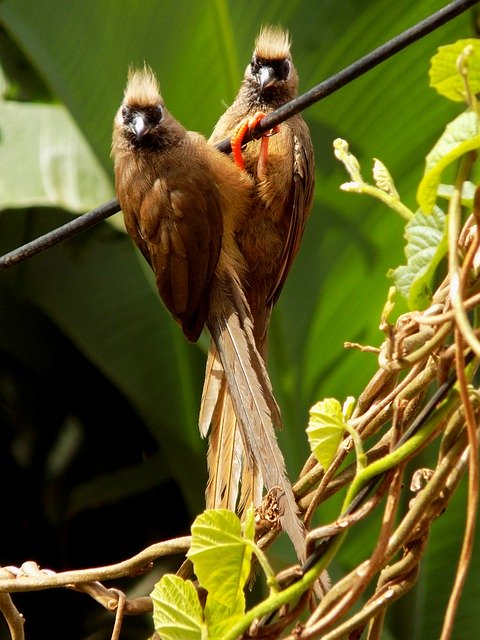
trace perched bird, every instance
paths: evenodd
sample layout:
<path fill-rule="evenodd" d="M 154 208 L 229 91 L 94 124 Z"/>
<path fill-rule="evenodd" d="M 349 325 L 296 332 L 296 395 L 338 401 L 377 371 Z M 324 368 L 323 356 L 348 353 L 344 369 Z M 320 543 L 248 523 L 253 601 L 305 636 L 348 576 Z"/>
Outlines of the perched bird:
<path fill-rule="evenodd" d="M 115 116 L 112 149 L 115 165 L 116 190 L 128 233 L 137 245 L 155 273 L 158 290 L 165 305 L 179 324 L 188 340 L 196 341 L 202 331 L 208 310 L 211 281 L 219 260 L 224 228 L 230 222 L 222 219 L 221 196 L 217 185 L 212 178 L 209 156 L 226 168 L 226 179 L 232 180 L 234 193 L 229 191 L 230 207 L 238 201 L 238 211 L 241 216 L 249 201 L 249 182 L 238 171 L 234 173 L 221 155 L 212 152 L 200 135 L 186 131 L 168 112 L 160 95 L 157 82 L 152 72 L 146 68 L 130 72 L 123 103 Z M 229 233 L 226 242 L 233 239 Z"/>
<path fill-rule="evenodd" d="M 130 72 L 123 102 L 115 116 L 112 149 L 115 165 L 116 193 L 123 212 L 127 230 L 154 271 L 159 292 L 166 306 L 191 342 L 197 340 L 205 322 L 211 335 L 220 371 L 218 383 L 228 393 L 229 407 L 236 426 L 234 438 L 224 452 L 223 495 L 238 489 L 241 473 L 251 474 L 258 467 L 270 481 L 270 488 L 277 487 L 289 497 L 284 514 L 287 532 L 299 527 L 292 491 L 285 473 L 284 461 L 275 436 L 274 426 L 280 426 L 280 414 L 273 395 L 264 360 L 256 348 L 252 318 L 243 290 L 247 269 L 235 239 L 254 207 L 253 179 L 198 134 L 186 131 L 166 109 L 153 73 L 146 69 Z M 245 455 L 242 464 L 230 463 L 241 453 Z M 215 371 L 210 369 L 211 387 L 217 384 Z"/>
<path fill-rule="evenodd" d="M 278 27 L 265 26 L 261 30 L 236 99 L 220 118 L 209 140 L 212 144 L 230 138 L 237 163 L 246 170 L 255 182 L 255 200 L 243 224 L 236 226 L 235 237 L 246 266 L 241 282 L 252 314 L 256 346 L 263 359 L 267 359 L 269 324 L 272 310 L 280 294 L 291 266 L 297 254 L 312 203 L 314 184 L 314 155 L 309 130 L 301 115 L 295 115 L 279 126 L 272 137 L 249 142 L 242 155 L 241 148 L 243 132 L 262 117 L 295 97 L 298 89 L 298 76 L 291 58 L 289 33 Z M 213 342 L 209 352 L 200 416 L 200 431 L 204 436 L 210 431 L 209 463 L 210 481 L 207 491 L 207 506 L 234 506 L 239 500 L 240 508 L 252 500 L 256 504 L 260 503 L 263 484 L 270 490 L 278 484 L 284 493 L 284 517 L 281 524 L 292 539 L 300 558 L 304 548 L 304 530 L 297 516 L 298 512 L 288 480 L 279 478 L 277 471 L 270 466 L 268 458 L 254 460 L 254 465 L 248 464 L 248 452 L 242 452 L 237 430 L 238 426 L 216 346 Z M 241 480 L 241 494 L 229 484 L 233 467 Z"/>
<path fill-rule="evenodd" d="M 248 269 L 245 281 L 245 290 L 255 323 L 255 333 L 260 351 L 266 356 L 268 326 L 272 309 L 277 301 L 300 246 L 306 222 L 311 210 L 315 178 L 314 154 L 309 129 L 301 115 L 297 114 L 280 125 L 277 132 L 269 140 L 267 154 L 265 139 L 249 142 L 243 154 L 244 167 L 256 182 L 256 206 L 247 218 L 248 224 L 240 227 L 236 238 Z M 245 76 L 235 101 L 219 119 L 209 140 L 212 144 L 233 136 L 246 120 L 248 125 L 258 119 L 258 114 L 265 115 L 298 96 L 298 75 L 291 58 L 289 33 L 278 27 L 267 26 L 262 28 L 256 41 L 252 59 L 245 72 Z"/>

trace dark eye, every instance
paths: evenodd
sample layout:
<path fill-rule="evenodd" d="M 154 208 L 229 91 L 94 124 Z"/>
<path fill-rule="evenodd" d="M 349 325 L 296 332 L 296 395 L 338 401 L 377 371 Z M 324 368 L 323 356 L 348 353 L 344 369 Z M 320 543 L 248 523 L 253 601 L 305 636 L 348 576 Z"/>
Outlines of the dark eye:
<path fill-rule="evenodd" d="M 163 110 L 161 106 L 157 104 L 156 109 L 156 116 L 159 122 L 162 120 L 163 116 Z"/>
<path fill-rule="evenodd" d="M 128 107 L 127 106 L 123 106 L 121 111 L 122 117 L 124 121 L 128 118 L 130 111 Z"/>
<path fill-rule="evenodd" d="M 284 60 L 282 64 L 282 72 L 281 74 L 283 78 L 287 79 L 290 73 L 291 65 L 291 64 L 289 60 Z"/>
<path fill-rule="evenodd" d="M 251 73 L 254 74 L 258 73 L 259 69 L 261 65 L 256 56 L 253 56 L 253 57 L 250 64 Z"/>

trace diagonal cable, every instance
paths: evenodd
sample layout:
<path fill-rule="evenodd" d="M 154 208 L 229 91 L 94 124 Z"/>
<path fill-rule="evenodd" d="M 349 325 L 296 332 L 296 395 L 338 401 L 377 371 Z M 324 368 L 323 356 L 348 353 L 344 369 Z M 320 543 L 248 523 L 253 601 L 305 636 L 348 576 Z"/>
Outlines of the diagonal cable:
<path fill-rule="evenodd" d="M 464 12 L 476 4 L 479 0 L 453 0 L 451 3 L 401 33 L 303 94 L 283 105 L 262 119 L 251 132 L 247 132 L 244 138 L 245 143 L 254 138 L 260 138 L 262 134 L 338 90 L 405 48 Z M 95 225 L 118 212 L 120 208 L 117 200 L 113 199 L 84 214 L 64 225 L 0 257 L 0 271 L 5 270 Z M 231 152 L 230 140 L 224 140 L 216 145 L 219 150 L 226 153 Z"/>

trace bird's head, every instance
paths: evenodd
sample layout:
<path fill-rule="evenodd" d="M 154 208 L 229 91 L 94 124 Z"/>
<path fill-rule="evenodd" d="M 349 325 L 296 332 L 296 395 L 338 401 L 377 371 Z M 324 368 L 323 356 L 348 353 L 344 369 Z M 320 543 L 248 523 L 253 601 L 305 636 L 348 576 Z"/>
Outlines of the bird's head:
<path fill-rule="evenodd" d="M 267 102 L 269 97 L 281 93 L 295 95 L 298 83 L 297 73 L 293 65 L 290 50 L 290 40 L 288 32 L 277 26 L 263 26 L 257 38 L 251 61 L 245 72 L 245 79 L 249 86 L 264 97 Z M 288 99 L 289 95 L 283 95 Z"/>
<path fill-rule="evenodd" d="M 117 113 L 115 120 L 115 125 L 123 134 L 126 139 L 135 147 L 144 147 L 157 146 L 159 141 L 163 138 L 167 114 L 163 100 L 160 94 L 158 82 L 152 70 L 145 65 L 143 69 L 130 69 L 123 101 Z"/>

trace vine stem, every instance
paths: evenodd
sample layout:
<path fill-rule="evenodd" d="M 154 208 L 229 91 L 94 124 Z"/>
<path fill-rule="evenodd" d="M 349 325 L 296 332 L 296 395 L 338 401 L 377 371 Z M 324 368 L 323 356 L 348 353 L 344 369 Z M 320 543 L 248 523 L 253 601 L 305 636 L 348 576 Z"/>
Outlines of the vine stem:
<path fill-rule="evenodd" d="M 473 159 L 471 153 L 462 159 L 455 183 L 454 192 L 449 208 L 449 268 L 452 279 L 452 304 L 456 320 L 455 337 L 455 360 L 458 382 L 464 410 L 469 444 L 468 504 L 464 538 L 456 575 L 446 612 L 440 640 L 447 640 L 451 637 L 456 613 L 465 581 L 473 550 L 473 543 L 478 506 L 479 488 L 478 440 L 475 415 L 468 391 L 468 381 L 465 371 L 464 343 L 468 342 L 477 355 L 480 349 L 474 349 L 474 344 L 479 344 L 465 311 L 463 304 L 463 291 L 475 252 L 478 248 L 478 228 L 476 234 L 476 240 L 473 246 L 474 251 L 469 251 L 462 272 L 459 265 L 458 254 L 458 243 L 461 213 L 461 194 L 464 182 L 469 174 Z M 480 206 L 478 189 L 474 201 L 474 213 L 478 222 Z M 454 281 L 457 286 L 453 288 Z M 472 334 L 474 339 L 472 344 Z"/>
<path fill-rule="evenodd" d="M 250 626 L 256 620 L 258 620 L 287 604 L 292 604 L 298 600 L 314 583 L 318 579 L 341 544 L 346 533 L 345 531 L 335 537 L 334 542 L 329 548 L 327 553 L 314 565 L 297 581 L 285 589 L 279 592 L 272 592 L 270 596 L 247 612 L 223 635 L 223 640 L 237 640 Z"/>
<path fill-rule="evenodd" d="M 438 427 L 439 421 L 450 413 L 454 407 L 458 399 L 458 390 L 454 387 L 432 415 L 428 418 L 420 429 L 404 442 L 400 444 L 393 451 L 382 458 L 373 462 L 357 474 L 349 488 L 343 504 L 342 513 L 346 511 L 360 491 L 369 481 L 387 471 L 415 454 L 417 451 L 427 440 Z"/>

